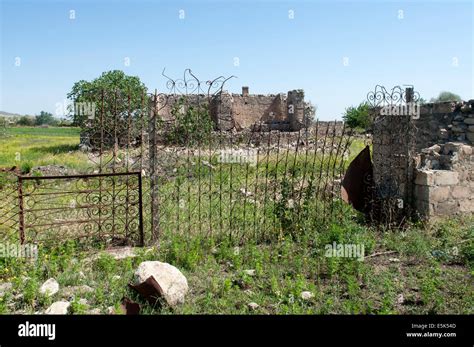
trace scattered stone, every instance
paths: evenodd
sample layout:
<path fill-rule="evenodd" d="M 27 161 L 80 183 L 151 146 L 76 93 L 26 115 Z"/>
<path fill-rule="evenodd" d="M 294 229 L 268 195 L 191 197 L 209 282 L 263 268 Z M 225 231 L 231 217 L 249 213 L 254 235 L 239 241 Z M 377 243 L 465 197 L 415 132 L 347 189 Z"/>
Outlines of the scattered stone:
<path fill-rule="evenodd" d="M 135 284 L 138 285 L 144 283 L 148 278 L 152 276 L 161 288 L 163 297 L 168 305 L 173 307 L 184 302 L 186 294 L 188 290 L 188 283 L 186 277 L 175 267 L 167 263 L 156 261 L 146 261 L 141 263 L 135 273 Z"/>
<path fill-rule="evenodd" d="M 207 167 L 211 169 L 212 170 L 216 169 L 215 168 L 215 166 L 214 166 L 207 161 L 203 161 L 205 160 L 201 161 L 202 164 Z"/>
<path fill-rule="evenodd" d="M 132 258 L 137 256 L 134 247 L 120 247 L 118 248 L 113 248 L 105 251 L 105 253 L 112 256 L 115 260 L 119 260 L 128 258 Z"/>
<path fill-rule="evenodd" d="M 248 270 L 244 270 L 244 273 L 249 276 L 253 276 L 255 275 L 255 271 L 254 269 L 250 269 Z"/>
<path fill-rule="evenodd" d="M 110 256 L 116 260 L 120 260 L 128 258 L 132 258 L 137 257 L 137 253 L 139 252 L 139 248 L 128 246 L 123 246 L 125 247 L 116 247 L 108 249 L 104 251 L 93 254 L 91 257 L 86 260 L 86 262 L 93 261 L 99 259 L 101 255 L 105 254 Z"/>
<path fill-rule="evenodd" d="M 88 314 L 93 315 L 100 315 L 102 313 L 100 309 L 99 308 L 95 308 L 90 310 L 89 309 Z"/>
<path fill-rule="evenodd" d="M 57 301 L 59 302 L 54 302 L 45 312 L 45 314 L 54 315 L 63 315 L 67 314 L 70 306 L 70 303 L 66 301 Z"/>
<path fill-rule="evenodd" d="M 77 302 L 82 305 L 86 306 L 90 305 L 88 303 L 88 300 L 84 298 L 82 298 Z"/>
<path fill-rule="evenodd" d="M 291 209 L 294 208 L 294 201 L 293 199 L 289 199 L 287 203 L 287 207 Z"/>
<path fill-rule="evenodd" d="M 51 296 L 55 294 L 59 291 L 59 285 L 57 281 L 53 278 L 50 278 L 45 282 L 43 284 L 40 288 L 40 293 L 44 295 Z"/>
<path fill-rule="evenodd" d="M 250 310 L 256 310 L 260 307 L 257 303 L 253 302 L 252 302 L 247 305 Z"/>
<path fill-rule="evenodd" d="M 398 258 L 389 258 L 389 262 L 400 262 L 400 259 Z"/>
<path fill-rule="evenodd" d="M 121 278 L 122 277 L 118 275 L 114 275 L 113 278 L 115 280 L 120 280 Z"/>
<path fill-rule="evenodd" d="M 240 193 L 246 197 L 249 197 L 253 195 L 253 193 L 249 191 L 246 191 L 245 188 L 241 188 L 240 191 Z"/>
<path fill-rule="evenodd" d="M 76 172 L 72 169 L 66 167 L 62 165 L 56 165 L 52 164 L 50 165 L 33 167 L 31 170 L 31 173 L 41 174 L 43 176 L 61 176 L 75 174 Z"/>
<path fill-rule="evenodd" d="M 108 308 L 107 306 L 107 314 L 112 315 L 116 314 L 115 308 L 113 306 L 109 306 Z"/>
<path fill-rule="evenodd" d="M 313 298 L 314 296 L 314 294 L 312 292 L 308 291 L 303 291 L 301 294 L 301 298 L 304 300 L 309 300 Z"/>
<path fill-rule="evenodd" d="M 0 284 L 0 297 L 4 295 L 4 294 L 12 289 L 12 283 L 8 282 L 5 282 Z"/>
<path fill-rule="evenodd" d="M 404 295 L 403 294 L 399 294 L 397 297 L 397 303 L 399 304 L 403 304 L 405 301 Z"/>

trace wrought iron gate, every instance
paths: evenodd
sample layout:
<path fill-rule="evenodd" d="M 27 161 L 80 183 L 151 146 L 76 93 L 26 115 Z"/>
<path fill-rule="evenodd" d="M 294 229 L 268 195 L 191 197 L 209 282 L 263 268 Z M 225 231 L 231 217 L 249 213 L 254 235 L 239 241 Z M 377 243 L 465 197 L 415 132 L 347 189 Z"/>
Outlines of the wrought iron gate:
<path fill-rule="evenodd" d="M 69 239 L 85 239 L 89 242 L 104 242 L 115 245 L 132 244 L 143 245 L 142 183 L 140 171 L 129 173 L 99 174 L 60 176 L 46 176 L 40 177 L 18 176 L 19 218 L 20 243 L 44 242 L 60 238 Z"/>

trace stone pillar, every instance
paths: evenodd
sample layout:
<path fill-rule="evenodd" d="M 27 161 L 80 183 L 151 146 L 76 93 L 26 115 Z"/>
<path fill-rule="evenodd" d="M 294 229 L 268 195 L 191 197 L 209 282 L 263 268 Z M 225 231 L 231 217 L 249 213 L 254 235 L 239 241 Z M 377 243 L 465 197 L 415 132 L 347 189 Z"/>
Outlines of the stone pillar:
<path fill-rule="evenodd" d="M 230 130 L 234 128 L 234 122 L 232 109 L 233 107 L 233 99 L 231 94 L 227 91 L 223 91 L 211 99 L 211 116 L 215 123 L 217 130 L 226 131 Z"/>
<path fill-rule="evenodd" d="M 249 87 L 247 86 L 243 86 L 242 89 L 242 96 L 244 97 L 248 97 L 249 95 Z"/>
<path fill-rule="evenodd" d="M 290 125 L 290 129 L 293 131 L 298 131 L 303 127 L 304 123 L 304 116 L 305 118 L 304 111 L 305 107 L 304 100 L 304 90 L 293 90 L 288 92 L 287 103 L 287 112 L 288 118 Z"/>
<path fill-rule="evenodd" d="M 377 206 L 373 218 L 388 224 L 397 223 L 412 214 L 412 207 L 413 161 L 412 157 L 413 153 L 413 139 L 414 135 L 410 116 L 379 116 L 375 119 L 373 131 L 373 168 L 375 189 L 374 192 L 374 206 Z"/>

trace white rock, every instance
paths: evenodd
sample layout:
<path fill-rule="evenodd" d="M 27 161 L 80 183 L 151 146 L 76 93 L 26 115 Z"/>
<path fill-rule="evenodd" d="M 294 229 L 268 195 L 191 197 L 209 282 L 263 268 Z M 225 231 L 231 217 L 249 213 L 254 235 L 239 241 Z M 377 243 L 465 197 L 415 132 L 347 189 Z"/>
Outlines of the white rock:
<path fill-rule="evenodd" d="M 301 294 L 301 298 L 304 300 L 309 300 L 313 298 L 314 296 L 314 294 L 312 292 L 308 291 L 303 291 Z"/>
<path fill-rule="evenodd" d="M 70 303 L 66 301 L 57 301 L 59 302 L 54 302 L 45 312 L 45 314 L 50 314 L 55 315 L 53 314 L 60 315 L 64 315 L 68 313 L 68 310 L 70 306 Z"/>
<path fill-rule="evenodd" d="M 260 306 L 256 303 L 254 302 L 252 302 L 247 305 L 249 308 L 249 309 L 253 310 L 257 310 Z"/>
<path fill-rule="evenodd" d="M 135 283 L 137 284 L 145 282 L 152 275 L 162 289 L 164 298 L 168 305 L 175 306 L 184 302 L 185 296 L 188 290 L 188 283 L 186 277 L 175 267 L 167 263 L 156 261 L 146 261 L 141 263 L 135 273 Z"/>
<path fill-rule="evenodd" d="M 253 276 L 255 275 L 255 271 L 254 269 L 250 269 L 248 270 L 244 270 L 244 273 L 249 276 Z"/>
<path fill-rule="evenodd" d="M 55 294 L 59 291 L 59 285 L 57 281 L 53 278 L 51 278 L 44 282 L 43 284 L 40 288 L 40 293 L 44 295 L 51 296 Z"/>
<path fill-rule="evenodd" d="M 88 300 L 84 298 L 81 298 L 78 302 L 80 303 L 78 304 L 84 305 L 88 305 Z"/>

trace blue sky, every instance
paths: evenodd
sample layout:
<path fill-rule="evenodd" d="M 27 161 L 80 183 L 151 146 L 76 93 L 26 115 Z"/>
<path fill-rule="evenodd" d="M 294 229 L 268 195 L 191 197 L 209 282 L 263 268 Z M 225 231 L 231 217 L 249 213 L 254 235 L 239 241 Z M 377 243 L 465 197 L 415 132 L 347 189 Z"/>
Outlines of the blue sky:
<path fill-rule="evenodd" d="M 304 89 L 308 99 L 318 106 L 318 118 L 325 120 L 339 119 L 345 108 L 365 100 L 367 94 L 377 83 L 387 86 L 413 84 L 422 97 L 429 99 L 443 90 L 455 92 L 465 100 L 474 98 L 473 1 L 229 1 L 51 1 L 1 0 L 1 71 L 0 110 L 24 114 L 36 114 L 43 110 L 54 113 L 58 102 L 64 101 L 74 82 L 82 79 L 91 80 L 107 70 L 120 69 L 128 74 L 138 76 L 150 90 L 165 88 L 165 81 L 161 74 L 164 67 L 171 77 L 180 77 L 185 68 L 189 68 L 204 81 L 221 75 L 238 77 L 227 84 L 229 91 L 240 92 L 242 85 L 249 85 L 251 93 L 263 94 L 285 92 L 292 89 Z M 185 19 L 180 19 L 180 10 L 184 10 Z M 71 10 L 75 11 L 75 19 L 70 18 Z M 294 19 L 290 18 L 290 10 L 294 11 Z M 124 65 L 127 57 L 131 65 Z M 343 64 L 346 56 L 349 65 Z"/>

